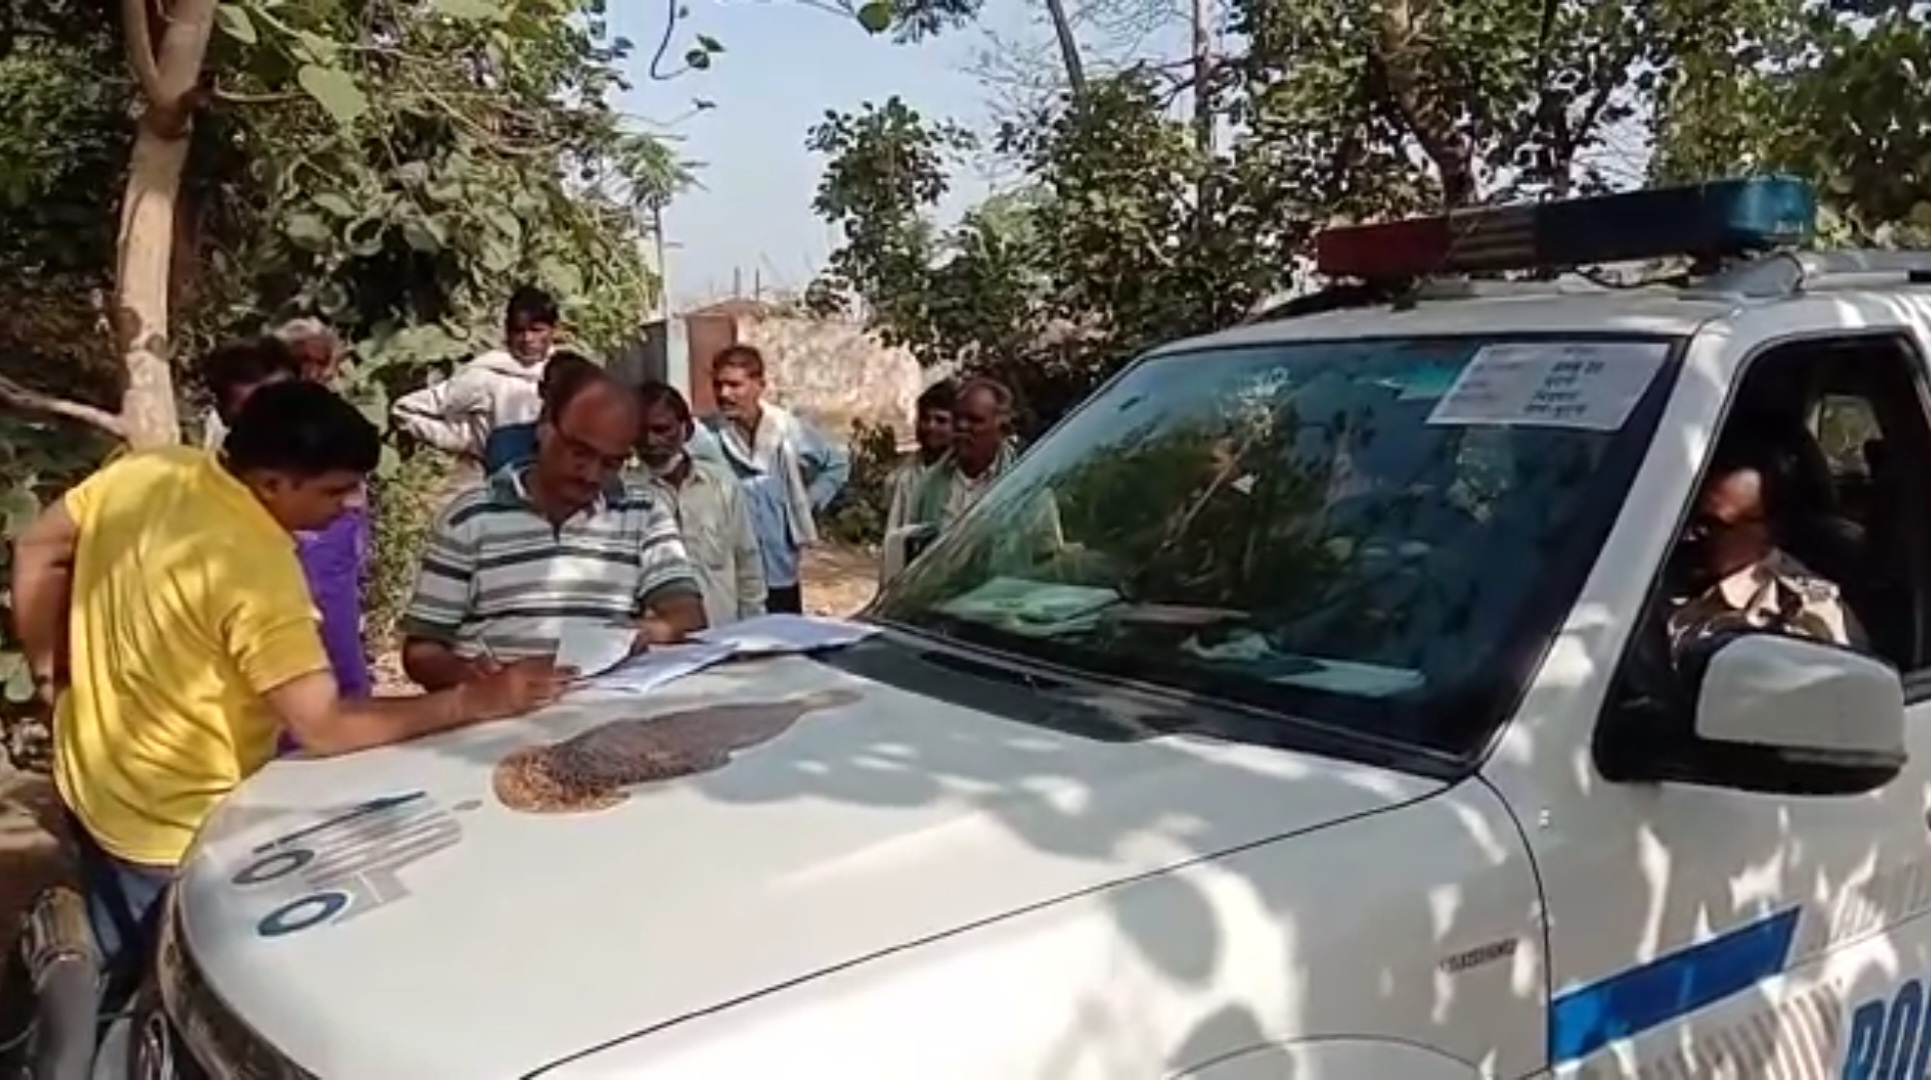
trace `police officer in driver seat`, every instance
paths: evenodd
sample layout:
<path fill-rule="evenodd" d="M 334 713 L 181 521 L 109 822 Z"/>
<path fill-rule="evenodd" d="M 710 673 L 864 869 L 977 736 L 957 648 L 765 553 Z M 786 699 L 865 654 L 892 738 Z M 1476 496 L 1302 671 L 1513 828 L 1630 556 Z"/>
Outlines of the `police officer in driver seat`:
<path fill-rule="evenodd" d="M 1691 520 L 1677 552 L 1682 579 L 1666 624 L 1673 654 L 1712 637 L 1746 630 L 1768 630 L 1856 648 L 1866 647 L 1866 634 L 1842 598 L 1838 584 L 1816 574 L 1777 546 L 1772 531 L 1773 474 L 1738 455 L 1720 456 L 1697 500 Z"/>

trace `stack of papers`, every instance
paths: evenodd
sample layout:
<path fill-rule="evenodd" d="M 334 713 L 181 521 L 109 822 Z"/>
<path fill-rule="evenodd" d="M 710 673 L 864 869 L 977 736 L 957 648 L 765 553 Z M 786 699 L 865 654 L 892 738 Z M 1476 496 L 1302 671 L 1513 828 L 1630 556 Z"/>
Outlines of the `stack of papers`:
<path fill-rule="evenodd" d="M 647 694 L 673 681 L 735 657 L 798 654 L 848 646 L 878 633 L 877 628 L 837 619 L 779 614 L 758 617 L 696 634 L 692 643 L 655 647 L 637 657 L 628 655 L 634 631 L 629 629 L 567 630 L 559 642 L 558 665 L 575 667 L 583 676 L 570 697 L 626 697 Z M 610 638 L 620 631 L 623 639 L 621 654 L 612 657 L 615 646 Z"/>
<path fill-rule="evenodd" d="M 637 633 L 635 627 L 580 621 L 565 623 L 559 638 L 555 662 L 558 667 L 574 669 L 583 678 L 602 674 L 622 664 L 629 659 Z"/>
<path fill-rule="evenodd" d="M 736 655 L 771 655 L 801 653 L 848 646 L 876 634 L 877 627 L 835 618 L 786 614 L 770 614 L 752 618 L 695 634 L 695 640 L 732 646 Z"/>
<path fill-rule="evenodd" d="M 655 647 L 593 677 L 582 679 L 567 696 L 574 698 L 607 697 L 629 697 L 647 694 L 675 680 L 695 673 L 731 657 L 734 651 L 727 646 L 703 643 Z"/>

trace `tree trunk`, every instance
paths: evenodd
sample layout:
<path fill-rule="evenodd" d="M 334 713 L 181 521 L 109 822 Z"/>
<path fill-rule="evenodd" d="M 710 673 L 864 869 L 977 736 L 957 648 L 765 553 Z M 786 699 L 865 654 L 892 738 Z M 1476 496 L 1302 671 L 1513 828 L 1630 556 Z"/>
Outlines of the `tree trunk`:
<path fill-rule="evenodd" d="M 170 336 L 170 284 L 177 206 L 190 145 L 192 115 L 199 101 L 201 71 L 213 26 L 215 0 L 159 0 L 159 10 L 151 10 L 146 0 L 122 0 L 123 26 L 129 61 L 144 100 L 133 147 L 121 213 L 113 322 L 127 377 L 120 414 L 129 443 L 138 449 L 178 442 L 179 426 L 172 378 Z M 157 25 L 162 31 L 157 43 L 152 32 Z"/>
<path fill-rule="evenodd" d="M 1087 82 L 1079 47 L 1070 23 L 1070 19 L 1064 0 L 1046 0 L 1046 6 L 1066 74 L 1071 95 L 1076 100 L 1085 97 Z"/>
<path fill-rule="evenodd" d="M 137 448 L 171 444 L 180 440 L 169 353 L 169 272 L 173 247 L 174 209 L 190 140 L 157 133 L 144 123 L 138 131 L 132 154 L 126 188 L 116 282 L 116 330 L 127 378 L 120 409 L 128 441 Z"/>
<path fill-rule="evenodd" d="M 1214 97 L 1212 90 L 1213 69 L 1211 23 L 1212 19 L 1212 0 L 1192 0 L 1191 28 L 1192 36 L 1191 42 L 1193 117 L 1196 147 L 1203 156 L 1212 155 L 1216 148 Z"/>
<path fill-rule="evenodd" d="M 1466 207 L 1477 200 L 1473 144 L 1457 130 L 1455 118 L 1436 103 L 1423 99 L 1416 70 L 1418 31 L 1409 0 L 1387 0 L 1378 13 L 1373 60 L 1378 61 L 1390 104 L 1438 171 L 1444 208 L 1451 210 Z"/>

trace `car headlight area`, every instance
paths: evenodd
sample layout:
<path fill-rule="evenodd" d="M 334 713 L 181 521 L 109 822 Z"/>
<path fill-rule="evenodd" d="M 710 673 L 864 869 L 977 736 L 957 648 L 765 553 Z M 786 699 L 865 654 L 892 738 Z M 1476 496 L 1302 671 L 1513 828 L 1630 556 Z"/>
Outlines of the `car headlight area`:
<path fill-rule="evenodd" d="M 287 1059 L 241 1021 L 207 981 L 189 949 L 179 902 L 170 894 L 162 918 L 152 978 L 137 1001 L 130 1040 L 128 1074 L 134 1080 L 315 1080 L 313 1075 Z"/>

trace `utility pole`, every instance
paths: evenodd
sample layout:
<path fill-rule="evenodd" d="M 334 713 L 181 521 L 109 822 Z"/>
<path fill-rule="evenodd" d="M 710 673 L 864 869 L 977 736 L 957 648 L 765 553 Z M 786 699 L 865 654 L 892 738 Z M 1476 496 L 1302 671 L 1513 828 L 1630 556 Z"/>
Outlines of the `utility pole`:
<path fill-rule="evenodd" d="M 669 286 L 667 244 L 663 222 L 663 204 L 660 199 L 652 202 L 652 230 L 659 282 L 657 316 L 662 328 L 664 355 L 664 380 L 689 398 L 691 394 L 688 342 L 683 320 L 675 317 Z"/>
<path fill-rule="evenodd" d="M 652 204 L 652 228 L 656 267 L 659 278 L 658 317 L 668 320 L 671 314 L 667 251 L 663 221 L 663 208 L 661 200 L 654 200 Z"/>
<path fill-rule="evenodd" d="M 1191 27 L 1192 94 L 1194 131 L 1197 148 L 1203 156 L 1211 156 L 1215 150 L 1215 130 L 1214 95 L 1211 90 L 1214 71 L 1212 21 L 1214 16 L 1212 0 L 1192 0 Z"/>

